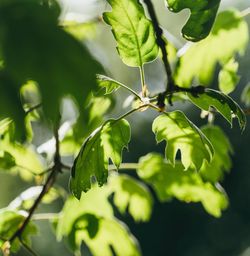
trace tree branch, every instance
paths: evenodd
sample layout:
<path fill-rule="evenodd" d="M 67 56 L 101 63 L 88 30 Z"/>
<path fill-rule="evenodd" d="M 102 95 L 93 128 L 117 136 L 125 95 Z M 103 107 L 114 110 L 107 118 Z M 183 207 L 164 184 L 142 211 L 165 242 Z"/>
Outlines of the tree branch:
<path fill-rule="evenodd" d="M 151 1 L 152 0 L 144 0 L 148 10 L 148 12 L 152 21 L 153 26 L 155 31 L 156 38 L 156 42 L 160 49 L 161 49 L 162 55 L 162 60 L 164 64 L 165 71 L 167 75 L 168 83 L 167 81 L 166 93 L 168 93 L 168 98 L 171 105 L 171 101 L 172 93 L 174 91 L 175 83 L 172 74 L 172 72 L 170 64 L 168 60 L 168 56 L 166 48 L 166 41 L 163 39 L 162 34 L 163 36 L 163 31 L 159 25 L 157 17 L 155 12 L 154 7 Z"/>
<path fill-rule="evenodd" d="M 51 172 L 48 177 L 43 187 L 41 192 L 28 212 L 28 216 L 27 216 L 22 224 L 17 231 L 13 234 L 9 240 L 9 242 L 13 242 L 16 238 L 19 238 L 21 242 L 21 236 L 25 229 L 29 223 L 35 211 L 42 200 L 43 198 L 47 193 L 53 185 L 56 179 L 57 174 L 61 172 L 62 166 L 61 161 L 59 148 L 59 144 L 58 127 L 56 127 L 55 131 L 54 131 L 56 143 L 56 150 L 54 158 L 54 165 L 51 170 Z"/>

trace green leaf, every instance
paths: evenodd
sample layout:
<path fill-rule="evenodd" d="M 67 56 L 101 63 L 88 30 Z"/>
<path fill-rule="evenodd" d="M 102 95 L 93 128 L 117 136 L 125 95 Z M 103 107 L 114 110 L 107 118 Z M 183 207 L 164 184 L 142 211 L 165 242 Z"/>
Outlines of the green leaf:
<path fill-rule="evenodd" d="M 197 78 L 200 84 L 209 85 L 214 77 L 216 66 L 218 62 L 222 66 L 230 60 L 237 53 L 243 53 L 248 43 L 248 25 L 241 15 L 241 13 L 235 10 L 228 10 L 230 11 L 225 11 L 219 14 L 211 33 L 205 40 L 195 44 L 190 44 L 188 48 L 185 45 L 185 50 L 179 52 L 183 53 L 180 58 L 175 74 L 175 80 L 178 85 L 184 87 L 190 87 L 194 78 Z"/>
<path fill-rule="evenodd" d="M 0 212 L 0 248 L 3 249 L 5 242 L 9 240 L 12 236 L 18 229 L 24 220 L 25 216 L 17 212 L 6 209 L 1 209 Z M 26 227 L 21 237 L 23 241 L 27 244 L 31 244 L 30 236 L 35 234 L 37 233 L 37 229 L 33 222 L 30 222 Z M 12 243 L 11 246 L 11 251 L 16 252 L 20 247 L 20 243 L 17 237 Z"/>
<path fill-rule="evenodd" d="M 118 169 L 122 159 L 121 155 L 123 148 L 127 146 L 130 139 L 130 128 L 129 124 L 126 120 L 122 119 L 123 120 L 111 120 L 107 121 L 104 125 L 95 130 L 85 141 L 74 163 L 72 170 L 70 185 L 71 190 L 75 197 L 80 199 L 82 191 L 88 191 L 91 187 L 90 178 L 95 177 L 101 187 L 107 180 L 108 172 L 108 168 L 109 158 L 114 164 Z"/>
<path fill-rule="evenodd" d="M 214 183 L 215 183 L 222 180 L 224 176 L 224 172 L 229 172 L 232 165 L 232 161 L 231 160 L 230 155 L 233 151 L 232 147 L 229 140 L 221 129 L 221 127 L 208 125 L 209 126 L 202 127 L 202 131 L 211 142 L 213 146 L 214 150 L 214 155 L 212 160 L 209 164 L 206 162 L 204 162 L 200 170 L 200 174 L 204 180 Z"/>
<path fill-rule="evenodd" d="M 213 148 L 209 141 L 205 136 L 183 113 L 179 111 L 174 111 L 176 112 L 166 113 L 156 118 L 153 123 L 152 129 L 156 136 L 157 143 L 158 143 L 166 139 L 167 143 L 166 149 L 165 151 L 166 157 L 171 164 L 174 164 L 176 156 L 178 149 L 181 153 L 181 160 L 185 168 L 185 169 L 192 168 L 199 170 L 204 160 L 211 162 L 213 153 Z"/>
<path fill-rule="evenodd" d="M 110 256 L 114 255 L 113 252 L 118 256 L 137 256 L 141 255 L 134 237 L 130 234 L 128 232 L 126 225 L 122 223 L 115 219 L 111 219 L 99 218 L 93 215 L 83 215 L 73 224 L 72 230 L 70 234 L 70 244 L 74 251 L 78 250 L 79 251 L 82 241 L 84 241 L 90 250 L 93 256 Z"/>
<path fill-rule="evenodd" d="M 225 64 L 219 74 L 219 88 L 223 93 L 228 94 L 235 90 L 236 86 L 240 79 L 240 78 L 237 74 L 239 64 L 232 58 Z"/>
<path fill-rule="evenodd" d="M 59 13 L 48 7 L 48 5 L 41 5 L 39 1 L 23 0 L 19 1 L 6 1 L 0 7 L 0 30 L 4 32 L 1 34 L 0 39 L 6 71 L 11 75 L 15 82 L 16 92 L 18 94 L 20 86 L 28 80 L 31 79 L 37 82 L 41 91 L 43 104 L 46 116 L 54 120 L 58 118 L 60 98 L 68 94 L 72 94 L 80 104 L 86 99 L 90 91 L 97 88 L 95 74 L 101 70 L 100 66 L 90 55 L 83 45 L 57 25 Z M 15 111 L 15 118 L 18 118 L 18 113 Z"/>
<path fill-rule="evenodd" d="M 241 100 L 246 106 L 250 106 L 250 83 L 248 83 L 245 87 L 243 91 L 241 96 Z"/>
<path fill-rule="evenodd" d="M 25 180 L 29 181 L 34 178 L 34 173 L 40 173 L 44 170 L 44 166 L 39 155 L 37 154 L 32 146 L 28 144 L 20 144 L 19 142 L 13 141 L 13 133 L 12 135 L 13 123 L 8 119 L 4 119 L 0 125 L 0 136 L 1 134 L 0 143 L 0 151 L 5 152 L 10 156 L 11 156 L 12 160 L 10 159 L 12 167 L 11 170 L 13 172 L 18 172 L 21 177 Z M 14 164 L 14 160 L 15 162 L 15 167 Z"/>
<path fill-rule="evenodd" d="M 244 131 L 246 124 L 246 119 L 245 115 L 243 111 L 240 107 L 233 99 L 226 95 L 218 91 L 211 89 L 206 88 L 204 93 L 194 96 L 190 94 L 188 94 L 189 99 L 197 106 L 201 109 L 206 111 L 210 111 L 210 107 L 214 107 L 231 125 L 232 127 L 233 123 L 233 118 L 237 118 L 241 130 Z"/>
<path fill-rule="evenodd" d="M 193 202 L 201 202 L 205 210 L 210 214 L 216 217 L 221 217 L 221 211 L 227 208 L 228 204 L 227 196 L 223 192 L 218 190 L 215 186 L 208 182 L 204 182 L 200 176 L 197 172 L 192 170 L 186 170 L 185 172 L 181 163 L 176 163 L 175 167 L 165 161 L 161 155 L 155 153 L 153 154 L 149 154 L 141 158 L 139 162 L 138 174 L 143 180 L 149 184 L 154 188 L 159 199 L 163 202 L 171 200 L 173 197 L 177 199 L 188 203 Z"/>
<path fill-rule="evenodd" d="M 142 67 L 144 63 L 152 61 L 157 57 L 158 53 L 158 47 L 155 41 L 154 29 L 150 21 L 146 18 L 143 7 L 137 0 L 108 0 L 108 1 L 112 8 L 112 12 L 107 12 L 103 14 L 104 21 L 112 27 L 112 32 L 117 42 L 117 49 L 120 56 L 122 60 L 126 65 L 134 67 Z"/>
<path fill-rule="evenodd" d="M 220 4 L 220 0 L 198 0 L 194 2 L 193 0 L 167 0 L 169 10 L 173 12 L 179 12 L 184 9 L 188 8 L 192 12 L 187 22 L 182 30 L 183 37 L 188 40 L 196 42 L 203 39 L 208 36 L 212 27 Z"/>
<path fill-rule="evenodd" d="M 119 89 L 121 85 L 119 82 L 113 79 L 103 75 L 97 75 L 97 80 L 98 84 L 101 88 L 105 88 L 106 92 L 105 94 L 110 94 Z"/>
<path fill-rule="evenodd" d="M 9 153 L 7 152 L 1 152 L 0 157 L 0 169 L 3 170 L 9 170 L 14 167 L 16 166 L 15 158 Z"/>
<path fill-rule="evenodd" d="M 135 240 L 124 224 L 117 220 L 114 216 L 113 210 L 108 200 L 110 192 L 106 185 L 102 188 L 94 187 L 88 193 L 84 194 L 79 201 L 72 197 L 69 198 L 66 202 L 58 220 L 56 232 L 57 232 L 57 239 L 60 240 L 64 237 L 66 237 L 72 250 L 76 253 L 79 252 L 82 241 L 84 241 L 94 256 L 105 255 L 109 256 L 113 255 L 110 246 L 112 246 L 116 254 L 121 256 L 140 255 L 138 247 Z"/>
<path fill-rule="evenodd" d="M 122 214 L 126 213 L 126 209 L 136 221 L 147 221 L 150 219 L 152 210 L 152 198 L 150 193 L 146 186 L 140 182 L 131 177 L 127 175 L 117 175 L 111 177 L 109 181 L 108 186 L 113 193 L 114 191 L 114 203 L 118 209 Z"/>

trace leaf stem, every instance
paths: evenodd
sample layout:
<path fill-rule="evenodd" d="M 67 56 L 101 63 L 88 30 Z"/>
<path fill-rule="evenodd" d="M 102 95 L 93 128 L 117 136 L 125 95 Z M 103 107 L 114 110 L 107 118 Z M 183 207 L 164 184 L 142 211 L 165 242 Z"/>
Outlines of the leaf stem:
<path fill-rule="evenodd" d="M 141 84 L 142 96 L 143 98 L 147 96 L 147 89 L 145 81 L 145 75 L 143 66 L 140 66 L 139 68 L 140 74 Z"/>
<path fill-rule="evenodd" d="M 245 17 L 250 14 L 250 7 L 247 8 L 242 11 L 241 12 L 241 16 L 244 17 Z"/>
<path fill-rule="evenodd" d="M 53 220 L 57 218 L 58 218 L 59 214 L 60 213 L 41 213 L 39 214 L 35 214 L 32 216 L 32 220 Z"/>
<path fill-rule="evenodd" d="M 133 170 L 138 169 L 139 165 L 138 163 L 121 163 L 121 164 L 118 169 L 120 170 L 124 169 L 122 170 Z M 110 170 L 117 170 L 117 167 L 114 165 L 109 165 L 108 168 Z"/>

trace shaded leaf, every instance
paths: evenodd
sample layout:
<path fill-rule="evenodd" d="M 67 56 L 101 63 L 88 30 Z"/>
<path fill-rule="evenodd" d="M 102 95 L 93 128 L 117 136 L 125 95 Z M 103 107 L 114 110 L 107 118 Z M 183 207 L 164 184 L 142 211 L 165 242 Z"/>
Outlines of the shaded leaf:
<path fill-rule="evenodd" d="M 239 64 L 233 59 L 230 59 L 223 67 L 219 74 L 219 88 L 223 93 L 228 94 L 235 90 L 236 86 L 240 79 L 240 78 L 237 74 Z"/>
<path fill-rule="evenodd" d="M 214 150 L 214 155 L 212 160 L 210 163 L 204 162 L 200 170 L 200 174 L 202 178 L 208 181 L 215 183 L 222 180 L 224 176 L 224 172 L 229 172 L 232 165 L 232 161 L 231 160 L 230 155 L 233 151 L 230 142 L 220 127 L 208 125 L 209 126 L 202 127 L 202 131 L 210 141 L 212 143 Z"/>
<path fill-rule="evenodd" d="M 120 84 L 119 82 L 113 79 L 103 75 L 97 75 L 97 80 L 98 84 L 101 88 L 105 88 L 106 92 L 105 94 L 109 94 L 119 89 L 121 85 Z"/>
<path fill-rule="evenodd" d="M 183 37 L 188 40 L 193 41 L 198 41 L 203 39 L 208 36 L 212 27 L 220 4 L 220 0 L 200 0 L 196 1 L 188 0 L 167 0 L 169 10 L 173 12 L 179 12 L 184 9 L 188 8 L 192 12 L 187 22 L 182 30 Z"/>
<path fill-rule="evenodd" d="M 70 185 L 71 190 L 75 197 L 80 198 L 82 191 L 88 191 L 91 187 L 91 183 L 90 181 L 91 177 L 95 177 L 101 187 L 107 180 L 108 172 L 108 168 L 109 158 L 114 164 L 118 169 L 122 159 L 121 155 L 123 148 L 127 146 L 130 139 L 130 128 L 129 124 L 126 120 L 122 119 L 123 120 L 111 120 L 107 121 L 104 125 L 95 130 L 85 141 L 81 149 L 79 154 L 75 160 L 72 170 Z"/>
<path fill-rule="evenodd" d="M 174 197 L 181 201 L 188 202 L 200 202 L 208 213 L 216 217 L 221 217 L 221 211 L 227 208 L 228 204 L 227 196 L 221 191 L 220 191 L 209 182 L 204 182 L 200 176 L 196 171 L 190 170 L 184 171 L 182 164 L 178 162 L 174 167 L 170 164 L 164 161 L 163 157 L 160 155 L 155 153 L 153 154 L 149 154 L 141 158 L 139 162 L 138 174 L 143 180 L 149 184 L 154 188 L 159 199 L 163 202 L 171 200 Z"/>
<path fill-rule="evenodd" d="M 0 169 L 3 170 L 9 170 L 14 167 L 16 166 L 15 158 L 9 153 L 7 152 L 2 152 L 2 154 L 0 154 Z"/>
<path fill-rule="evenodd" d="M 114 203 L 121 213 L 124 214 L 127 210 L 136 221 L 147 221 L 150 219 L 152 210 L 152 198 L 150 193 L 146 186 L 145 187 L 142 183 L 127 175 L 117 175 L 111 177 L 108 184 L 109 189 L 114 193 Z"/>
<path fill-rule="evenodd" d="M 156 118 L 153 123 L 152 127 L 153 131 L 156 135 L 156 139 L 158 143 L 166 139 L 167 143 L 166 149 L 165 151 L 166 157 L 171 164 L 174 164 L 176 156 L 178 149 L 181 153 L 181 160 L 185 168 L 186 169 L 190 168 L 200 169 L 204 160 L 210 162 L 212 158 L 213 152 L 213 148 L 209 141 L 205 136 L 183 113 L 179 111 L 174 111 L 176 112 L 166 113 Z"/>
<path fill-rule="evenodd" d="M 17 212 L 6 209 L 2 209 L 0 212 L 0 248 L 3 249 L 4 245 L 4 243 L 10 239 L 12 235 L 16 232 L 24 220 L 25 216 Z M 37 229 L 33 222 L 30 222 L 26 227 L 21 237 L 23 241 L 27 244 L 31 244 L 30 236 L 33 235 L 37 233 Z M 11 251 L 16 252 L 20 247 L 20 243 L 17 237 L 11 244 Z"/>
<path fill-rule="evenodd" d="M 19 1 L 15 0 L 13 1 L 6 1 L 0 8 L 0 29 L 5 33 L 1 33 L 0 41 L 6 70 L 16 82 L 16 93 L 18 93 L 19 87 L 29 79 L 36 81 L 39 85 L 41 91 L 43 104 L 46 116 L 54 120 L 58 117 L 60 98 L 66 94 L 72 94 L 77 100 L 80 103 L 84 102 L 90 91 L 96 89 L 95 75 L 100 68 L 99 64 L 93 59 L 83 45 L 58 26 L 57 22 L 59 12 L 54 9 L 49 8 L 48 5 L 42 5 L 37 1 L 25 0 Z M 16 112 L 15 118 L 19 117 Z"/>
<path fill-rule="evenodd" d="M 214 107 L 231 125 L 232 127 L 233 123 L 233 118 L 237 117 L 240 128 L 242 131 L 245 129 L 246 123 L 246 119 L 245 115 L 243 111 L 240 107 L 233 99 L 226 95 L 218 91 L 211 89 L 206 88 L 204 93 L 198 95 L 194 97 L 193 95 L 189 94 L 188 95 L 189 99 L 197 106 L 201 109 L 206 111 L 210 111 L 210 107 Z"/>
<path fill-rule="evenodd" d="M 112 26 L 112 31 L 116 41 L 117 41 L 117 49 L 120 56 L 122 60 L 126 65 L 136 67 L 142 67 L 144 63 L 152 61 L 157 57 L 158 53 L 158 47 L 155 41 L 154 29 L 150 21 L 146 18 L 143 7 L 137 0 L 108 0 L 108 1 L 112 8 L 112 11 L 104 13 L 103 17 L 105 22 L 111 26 Z"/>
<path fill-rule="evenodd" d="M 218 63 L 222 66 L 226 63 L 237 53 L 243 53 L 246 48 L 248 41 L 248 26 L 239 12 L 235 10 L 229 10 L 221 13 L 218 16 L 211 33 L 205 40 L 195 44 L 190 44 L 188 48 L 187 45 L 180 51 L 181 55 L 178 66 L 175 73 L 175 80 L 178 85 L 184 87 L 190 87 L 194 78 L 198 78 L 200 84 L 209 85 L 213 78 L 214 77 L 216 64 Z"/>

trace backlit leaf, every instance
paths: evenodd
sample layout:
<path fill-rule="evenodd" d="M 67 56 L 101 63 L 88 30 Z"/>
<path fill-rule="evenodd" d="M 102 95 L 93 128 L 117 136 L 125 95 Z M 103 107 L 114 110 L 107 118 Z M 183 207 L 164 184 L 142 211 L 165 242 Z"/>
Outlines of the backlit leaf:
<path fill-rule="evenodd" d="M 144 63 L 149 62 L 153 60 L 157 57 L 158 53 L 158 47 L 155 41 L 154 29 L 150 21 L 146 18 L 143 7 L 137 0 L 108 0 L 108 1 L 112 8 L 112 11 L 104 13 L 104 21 L 112 27 L 112 31 L 116 41 L 117 41 L 117 49 L 120 56 L 122 60 L 126 65 L 136 67 L 142 67 Z"/>
<path fill-rule="evenodd" d="M 223 192 L 218 190 L 215 186 L 208 182 L 204 182 L 197 171 L 189 170 L 184 171 L 182 164 L 178 162 L 174 167 L 170 164 L 164 161 L 163 157 L 160 155 L 155 153 L 153 154 L 149 154 L 141 158 L 139 162 L 138 174 L 142 179 L 153 187 L 159 199 L 163 202 L 171 200 L 172 198 L 176 198 L 181 201 L 188 202 L 200 202 L 208 213 L 216 217 L 221 217 L 221 211 L 225 209 L 228 205 L 227 196 Z"/>
<path fill-rule="evenodd" d="M 229 140 L 228 139 L 224 133 L 218 126 L 213 126 L 209 125 L 201 128 L 202 131 L 211 142 L 213 146 L 214 150 L 214 155 L 212 160 L 210 163 L 204 162 L 200 170 L 200 174 L 202 178 L 208 181 L 215 183 L 222 180 L 224 176 L 224 172 L 229 172 L 231 167 L 232 163 L 230 156 L 233 150 Z"/>
<path fill-rule="evenodd" d="M 1 209 L 0 212 L 0 249 L 5 249 L 3 248 L 6 240 L 7 242 L 11 237 L 18 229 L 24 220 L 25 216 L 15 211 L 13 211 L 6 209 Z M 21 238 L 26 244 L 30 244 L 31 243 L 30 236 L 35 234 L 37 233 L 37 229 L 33 222 L 30 222 L 27 226 L 22 234 Z M 20 243 L 17 237 L 11 244 L 11 251 L 16 252 L 20 247 Z"/>
<path fill-rule="evenodd" d="M 179 111 L 174 112 L 166 113 L 158 117 L 154 120 L 152 128 L 154 133 L 156 134 L 156 139 L 158 143 L 166 139 L 167 143 L 166 149 L 165 151 L 166 157 L 171 164 L 174 164 L 176 156 L 178 149 L 181 153 L 181 160 L 185 168 L 186 169 L 195 167 L 194 168 L 199 170 L 204 160 L 210 162 L 212 158 L 213 152 L 213 148 L 209 141 L 205 136 L 183 113 Z"/>
<path fill-rule="evenodd" d="M 237 74 L 239 64 L 233 59 L 230 59 L 223 67 L 219 74 L 219 88 L 223 93 L 228 94 L 235 90 L 235 88 L 240 78 Z"/>
<path fill-rule="evenodd" d="M 182 30 L 183 37 L 191 41 L 198 41 L 207 37 L 212 27 L 220 4 L 220 0 L 200 0 L 196 1 L 188 0 L 167 0 L 169 10 L 173 12 L 179 12 L 184 9 L 188 8 L 192 12 L 187 22 Z"/>
<path fill-rule="evenodd" d="M 127 210 L 136 221 L 147 221 L 150 219 L 152 208 L 152 198 L 150 193 L 146 186 L 145 187 L 142 183 L 127 175 L 117 175 L 110 178 L 108 185 L 109 189 L 114 193 L 114 203 L 123 215 Z"/>
<path fill-rule="evenodd" d="M 64 237 L 66 237 L 71 249 L 76 253 L 80 254 L 80 247 L 83 240 L 94 256 L 100 256 L 104 255 L 111 256 L 113 255 L 110 247 L 111 245 L 117 256 L 135 256 L 140 255 L 137 243 L 134 237 L 130 233 L 126 226 L 114 217 L 112 208 L 108 200 L 109 191 L 105 185 L 104 187 L 100 188 L 95 187 L 81 197 L 80 202 L 71 196 L 65 204 L 58 221 L 57 228 L 57 237 L 60 241 Z"/>
<path fill-rule="evenodd" d="M 206 88 L 204 93 L 194 96 L 190 94 L 188 94 L 189 99 L 202 110 L 209 111 L 210 107 L 214 107 L 232 126 L 233 122 L 233 118 L 237 117 L 239 125 L 242 131 L 245 129 L 246 123 L 246 119 L 245 115 L 243 111 L 240 107 L 233 99 L 226 95 L 218 91 L 211 89 Z"/>
<path fill-rule="evenodd" d="M 242 93 L 241 97 L 241 101 L 245 103 L 244 104 L 247 106 L 250 106 L 250 83 L 248 83 L 245 87 Z"/>
<path fill-rule="evenodd" d="M 129 123 L 123 119 L 118 121 L 116 120 L 111 120 L 107 121 L 104 125 L 96 129 L 85 141 L 74 163 L 72 170 L 70 185 L 71 190 L 75 197 L 80 198 L 82 191 L 88 191 L 91 187 L 90 178 L 95 177 L 101 187 L 107 180 L 108 172 L 108 168 L 109 158 L 114 164 L 118 169 L 122 159 L 121 155 L 123 148 L 127 146 L 130 139 L 130 128 Z"/>
<path fill-rule="evenodd" d="M 213 78 L 215 73 L 215 68 L 218 63 L 222 66 L 226 63 L 237 53 L 243 53 L 246 48 L 248 41 L 248 26 L 239 12 L 235 10 L 230 10 L 220 13 L 218 16 L 211 33 L 207 38 L 202 41 L 195 44 L 186 45 L 184 49 L 180 51 L 181 55 L 175 74 L 175 80 L 178 85 L 184 87 L 190 87 L 194 78 L 197 78 L 200 84 L 209 85 Z"/>

